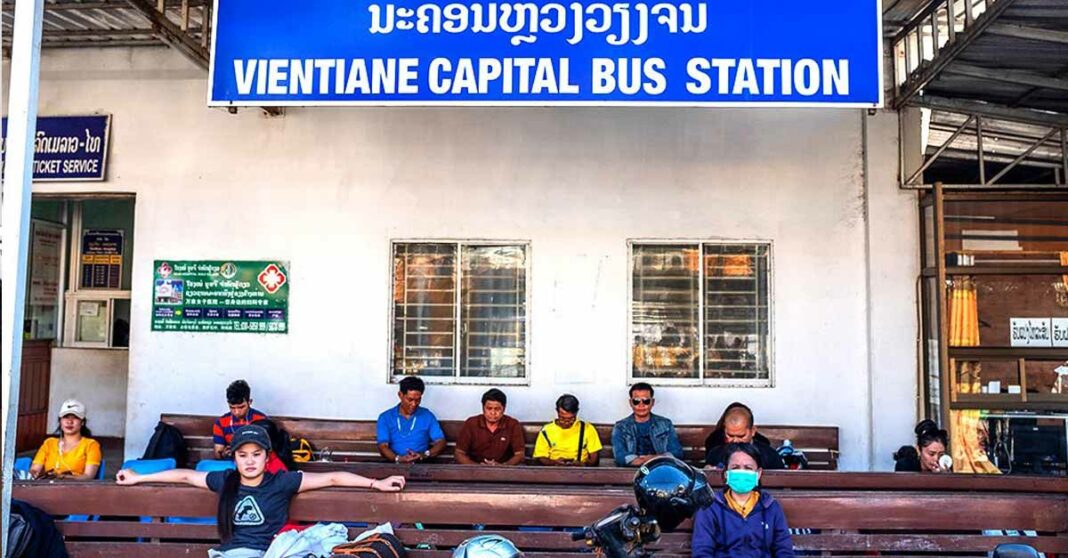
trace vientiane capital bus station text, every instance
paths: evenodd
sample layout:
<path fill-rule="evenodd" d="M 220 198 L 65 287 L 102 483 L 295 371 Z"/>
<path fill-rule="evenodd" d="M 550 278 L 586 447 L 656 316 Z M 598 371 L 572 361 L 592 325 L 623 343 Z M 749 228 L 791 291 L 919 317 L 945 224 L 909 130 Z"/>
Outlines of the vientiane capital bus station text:
<path fill-rule="evenodd" d="M 615 94 L 655 96 L 667 92 L 670 69 L 663 58 L 591 58 L 588 72 L 575 72 L 576 65 L 568 58 L 456 58 L 438 57 L 427 60 L 417 58 L 235 59 L 233 65 L 238 96 L 288 96 L 419 95 L 427 91 L 435 95 L 602 95 Z M 850 94 L 849 61 L 845 59 L 725 58 L 694 57 L 687 61 L 684 68 L 686 92 L 693 95 L 801 96 L 842 96 Z M 587 83 L 574 79 L 580 74 L 588 76 Z"/>

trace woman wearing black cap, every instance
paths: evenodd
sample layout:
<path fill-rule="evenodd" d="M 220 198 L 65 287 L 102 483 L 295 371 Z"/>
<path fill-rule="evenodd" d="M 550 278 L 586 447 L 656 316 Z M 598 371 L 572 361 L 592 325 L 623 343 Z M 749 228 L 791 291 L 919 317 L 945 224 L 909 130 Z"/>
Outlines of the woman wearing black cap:
<path fill-rule="evenodd" d="M 397 492 L 405 487 L 405 479 L 399 475 L 376 480 L 345 472 L 317 473 L 287 472 L 269 473 L 265 470 L 271 445 L 267 432 L 258 425 L 246 425 L 235 432 L 230 445 L 236 470 L 201 472 L 185 469 L 178 469 L 143 475 L 124 469 L 117 474 L 117 483 L 121 485 L 134 485 L 145 482 L 184 483 L 200 488 L 207 488 L 219 494 L 217 522 L 221 546 L 209 553 L 210 557 L 228 558 L 232 557 L 251 558 L 262 556 L 270 546 L 273 538 L 286 523 L 291 497 L 296 493 L 334 486 L 341 487 L 370 488 L 385 492 Z"/>

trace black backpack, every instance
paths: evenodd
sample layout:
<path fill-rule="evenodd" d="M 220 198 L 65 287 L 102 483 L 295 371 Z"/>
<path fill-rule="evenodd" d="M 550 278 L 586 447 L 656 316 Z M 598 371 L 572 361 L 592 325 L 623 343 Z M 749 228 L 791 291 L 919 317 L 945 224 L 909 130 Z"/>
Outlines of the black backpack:
<path fill-rule="evenodd" d="M 188 449 L 183 436 L 179 430 L 172 425 L 159 421 L 143 455 L 141 459 L 155 459 L 174 458 L 179 467 L 185 465 L 188 461 Z"/>

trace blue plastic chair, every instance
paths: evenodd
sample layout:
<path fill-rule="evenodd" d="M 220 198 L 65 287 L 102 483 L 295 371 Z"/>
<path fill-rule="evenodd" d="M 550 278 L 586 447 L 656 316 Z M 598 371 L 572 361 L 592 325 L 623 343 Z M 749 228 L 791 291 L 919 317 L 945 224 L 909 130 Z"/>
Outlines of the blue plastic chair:
<path fill-rule="evenodd" d="M 29 471 L 32 465 L 32 458 L 28 457 L 20 457 L 15 459 L 13 469 L 17 471 Z"/>
<path fill-rule="evenodd" d="M 100 516 L 96 515 L 90 516 L 89 515 L 75 514 L 67 517 L 67 521 L 72 522 L 79 522 L 98 521 Z M 95 480 L 105 480 L 106 460 L 102 459 Z"/>
<path fill-rule="evenodd" d="M 202 472 L 210 472 L 230 470 L 236 469 L 233 460 L 200 460 L 194 470 Z M 216 518 L 212 517 L 168 517 L 163 520 L 168 523 L 216 525 Z"/>
<path fill-rule="evenodd" d="M 172 458 L 166 458 L 162 459 L 138 459 L 128 460 L 123 463 L 121 469 L 129 469 L 139 474 L 149 474 L 169 470 L 176 468 L 176 460 Z M 152 523 L 152 517 L 150 516 L 140 516 L 140 523 Z"/>
<path fill-rule="evenodd" d="M 128 460 L 123 463 L 121 469 L 129 469 L 139 474 L 149 474 L 168 470 L 176 468 L 176 461 L 172 458 L 166 458 L 162 459 L 138 459 Z"/>

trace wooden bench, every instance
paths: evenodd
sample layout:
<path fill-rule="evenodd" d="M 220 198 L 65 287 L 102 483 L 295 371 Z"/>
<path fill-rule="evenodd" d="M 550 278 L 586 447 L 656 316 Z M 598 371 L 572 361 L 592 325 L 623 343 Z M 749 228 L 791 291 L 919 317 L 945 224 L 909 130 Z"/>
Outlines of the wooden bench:
<path fill-rule="evenodd" d="M 271 417 L 292 435 L 308 439 L 318 450 L 328 454 L 333 461 L 380 461 L 376 440 L 376 422 L 371 420 L 320 419 L 288 417 Z M 759 430 L 776 448 L 788 438 L 796 448 L 805 452 L 812 470 L 836 470 L 838 459 L 838 428 L 831 426 L 769 426 L 759 426 Z M 211 437 L 212 425 L 215 417 L 199 415 L 163 414 L 161 420 L 178 428 L 185 438 L 190 451 L 190 465 L 201 459 L 212 458 L 213 446 Z M 677 425 L 676 429 L 683 447 L 685 460 L 696 465 L 704 465 L 704 440 L 714 427 L 710 425 Z M 437 458 L 438 462 L 447 463 L 452 461 L 455 444 L 464 421 L 440 421 L 447 440 L 447 450 Z M 601 466 L 614 466 L 611 438 L 613 424 L 595 424 L 604 448 L 601 453 Z M 530 457 L 542 424 L 526 423 L 524 427 L 526 438 L 526 455 Z"/>
<path fill-rule="evenodd" d="M 997 544 L 1009 542 L 1029 544 L 1050 556 L 1068 554 L 1068 484 L 1062 479 L 1030 477 L 810 472 L 768 472 L 763 482 L 783 505 L 791 528 L 813 530 L 793 537 L 795 549 L 837 556 L 870 556 L 878 552 L 892 552 L 899 556 L 983 556 Z M 474 483 L 423 482 L 415 479 L 403 493 L 391 494 L 343 489 L 320 490 L 295 497 L 290 518 L 299 521 L 392 522 L 414 558 L 447 558 L 452 548 L 468 537 L 488 532 L 500 533 L 516 543 L 530 558 L 589 558 L 565 531 L 535 532 L 520 529 L 533 526 L 578 527 L 591 523 L 618 505 L 633 502 L 633 493 L 627 486 L 545 486 Z M 124 488 L 105 482 L 15 483 L 13 495 L 54 515 L 99 514 L 107 519 L 93 522 L 57 522 L 73 558 L 203 556 L 207 548 L 216 543 L 215 526 L 168 523 L 161 518 L 180 516 L 214 516 L 217 498 L 207 491 L 181 486 L 148 485 Z M 691 526 L 685 522 L 676 533 L 667 534 L 653 547 L 664 558 L 688 556 Z M 1035 531 L 1037 536 L 984 536 L 982 530 Z M 152 523 L 140 523 L 138 515 L 156 518 Z M 486 525 L 486 531 L 472 530 L 474 524 Z M 410 528 L 419 521 L 428 529 Z"/>

